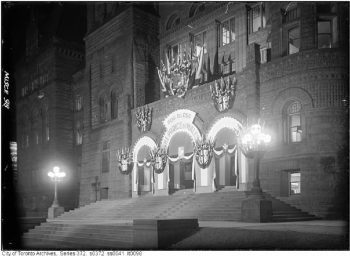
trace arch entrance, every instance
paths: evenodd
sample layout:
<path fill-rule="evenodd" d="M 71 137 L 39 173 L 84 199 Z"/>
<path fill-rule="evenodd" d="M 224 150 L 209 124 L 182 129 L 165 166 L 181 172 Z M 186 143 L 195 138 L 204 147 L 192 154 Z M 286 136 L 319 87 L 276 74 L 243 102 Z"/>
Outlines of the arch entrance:
<path fill-rule="evenodd" d="M 216 121 L 209 130 L 207 134 L 207 138 L 212 141 L 215 141 L 215 149 L 217 153 L 214 158 L 215 164 L 215 182 L 217 189 L 226 186 L 236 186 L 238 189 L 242 183 L 246 184 L 247 170 L 247 160 L 241 151 L 238 145 L 238 138 L 243 126 L 239 121 L 232 117 L 223 117 Z"/>
<path fill-rule="evenodd" d="M 166 131 L 161 141 L 161 147 L 167 149 L 169 158 L 168 164 L 169 170 L 169 175 L 168 180 L 170 193 L 180 189 L 188 189 L 194 187 L 192 176 L 193 168 L 193 143 L 201 138 L 201 135 L 199 130 L 193 123 L 196 113 L 189 110 L 184 109 L 175 111 L 166 118 L 163 122 L 166 128 Z"/>

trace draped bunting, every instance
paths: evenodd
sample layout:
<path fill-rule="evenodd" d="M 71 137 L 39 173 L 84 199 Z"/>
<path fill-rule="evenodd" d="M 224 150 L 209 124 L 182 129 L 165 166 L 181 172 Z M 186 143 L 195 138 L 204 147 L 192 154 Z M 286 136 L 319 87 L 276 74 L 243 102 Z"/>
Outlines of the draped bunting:
<path fill-rule="evenodd" d="M 197 162 L 194 158 L 194 153 L 186 156 L 178 157 L 180 156 L 174 157 L 167 156 L 168 161 L 165 166 L 163 173 L 167 173 L 167 189 L 169 194 L 170 184 L 170 172 L 169 163 L 175 163 L 181 160 L 187 162 L 192 161 L 192 173 L 193 187 L 193 191 L 196 192 L 197 175 L 196 170 L 206 170 L 206 177 L 212 181 L 207 185 L 211 186 L 213 191 L 217 191 L 217 186 L 216 177 L 217 179 L 216 170 L 216 161 L 212 160 L 210 164 L 207 168 L 203 169 L 199 166 Z M 232 148 L 226 147 L 220 150 L 213 149 L 215 159 L 219 159 L 227 155 L 234 156 L 234 172 L 236 176 L 236 186 L 238 189 L 239 183 L 238 155 L 237 149 L 237 145 Z M 133 191 L 138 191 L 139 175 L 137 167 L 145 167 L 150 168 L 151 174 L 151 179 L 152 193 L 155 194 L 155 185 L 156 181 L 155 176 L 155 172 L 153 167 L 151 161 L 138 161 L 133 167 L 133 171 L 135 176 L 134 181 L 135 186 Z"/>
<path fill-rule="evenodd" d="M 173 164 L 174 163 L 182 159 L 188 160 L 188 162 L 192 160 L 194 154 L 192 152 L 192 154 L 188 156 L 186 156 L 178 157 L 180 156 L 176 157 L 172 157 L 168 156 L 169 162 L 170 160 Z"/>
<path fill-rule="evenodd" d="M 194 183 L 194 192 L 196 191 L 196 187 L 195 172 L 195 168 L 193 158 L 194 154 L 193 153 L 187 156 L 177 157 L 172 157 L 168 156 L 169 161 L 168 161 L 166 165 L 165 170 L 167 172 L 168 180 L 168 191 L 169 193 L 170 179 L 169 166 L 170 162 L 173 163 L 175 163 L 179 161 L 180 160 L 185 160 L 185 162 L 189 162 L 192 161 L 192 179 Z"/>
<path fill-rule="evenodd" d="M 220 150 L 215 150 L 214 148 L 214 157 L 216 158 L 220 158 L 227 154 L 235 157 L 234 169 L 236 178 L 236 185 L 235 183 L 237 190 L 239 187 L 239 181 L 238 162 L 237 152 L 237 148 L 236 144 L 233 148 L 229 148 L 227 147 Z M 212 185 L 213 191 L 216 191 L 217 187 L 215 182 L 216 176 L 216 165 L 215 161 L 211 161 L 214 162 L 213 177 L 212 176 L 213 181 Z"/>

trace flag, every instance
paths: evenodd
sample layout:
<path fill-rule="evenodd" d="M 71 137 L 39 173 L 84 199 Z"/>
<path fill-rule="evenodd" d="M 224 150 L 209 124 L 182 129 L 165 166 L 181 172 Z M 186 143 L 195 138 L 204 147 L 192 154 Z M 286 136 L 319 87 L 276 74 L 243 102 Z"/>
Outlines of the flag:
<path fill-rule="evenodd" d="M 235 150 L 235 167 L 236 183 L 236 189 L 240 188 L 239 187 L 239 180 L 238 165 L 238 156 L 237 147 Z"/>
<path fill-rule="evenodd" d="M 166 64 L 167 74 L 170 74 L 170 64 L 168 55 L 166 52 L 165 56 L 166 54 Z"/>
<path fill-rule="evenodd" d="M 211 161 L 211 163 L 209 167 L 211 168 L 213 172 L 212 185 L 212 190 L 215 191 L 217 190 L 215 182 L 216 176 L 216 166 L 214 157 Z"/>
<path fill-rule="evenodd" d="M 196 70 L 195 79 L 199 79 L 201 78 L 201 74 L 203 66 L 203 47 L 197 47 L 197 58 L 199 55 L 198 65 Z"/>
<path fill-rule="evenodd" d="M 150 166 L 151 172 L 151 176 L 152 190 L 153 195 L 155 192 L 155 183 L 154 174 L 154 170 L 152 166 L 153 165 Z"/>
<path fill-rule="evenodd" d="M 195 157 L 193 154 L 192 161 L 192 173 L 193 187 L 195 193 L 196 190 L 196 182 L 195 167 Z"/>

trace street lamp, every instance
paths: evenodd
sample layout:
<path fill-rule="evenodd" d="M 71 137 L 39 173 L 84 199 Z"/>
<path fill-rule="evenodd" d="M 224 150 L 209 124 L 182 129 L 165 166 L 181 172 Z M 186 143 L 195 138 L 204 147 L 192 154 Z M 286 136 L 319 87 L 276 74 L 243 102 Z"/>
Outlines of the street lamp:
<path fill-rule="evenodd" d="M 50 220 L 50 218 L 54 218 L 56 217 L 64 212 L 64 208 L 59 206 L 59 204 L 57 198 L 57 186 L 58 182 L 62 180 L 66 175 L 66 173 L 65 172 L 61 172 L 59 167 L 55 166 L 52 171 L 49 172 L 48 175 L 54 182 L 54 200 L 52 205 L 49 209 L 48 216 Z"/>
<path fill-rule="evenodd" d="M 260 185 L 259 172 L 260 164 L 260 160 L 263 156 L 267 149 L 268 144 L 271 142 L 271 136 L 262 132 L 262 127 L 258 124 L 254 124 L 249 128 L 241 135 L 240 142 L 240 146 L 244 154 L 249 158 L 254 159 L 254 163 L 255 177 L 253 182 L 253 186 L 250 192 L 248 197 L 242 201 L 242 220 L 248 222 L 266 222 L 271 221 L 272 215 L 272 202 L 264 198 Z"/>
<path fill-rule="evenodd" d="M 259 173 L 260 161 L 266 151 L 268 145 L 271 141 L 271 136 L 262 132 L 262 127 L 258 124 L 254 124 L 242 135 L 241 140 L 241 147 L 244 154 L 249 158 L 254 159 L 255 178 L 253 182 L 253 187 L 251 191 L 252 194 L 262 196 L 262 191 L 260 185 Z"/>

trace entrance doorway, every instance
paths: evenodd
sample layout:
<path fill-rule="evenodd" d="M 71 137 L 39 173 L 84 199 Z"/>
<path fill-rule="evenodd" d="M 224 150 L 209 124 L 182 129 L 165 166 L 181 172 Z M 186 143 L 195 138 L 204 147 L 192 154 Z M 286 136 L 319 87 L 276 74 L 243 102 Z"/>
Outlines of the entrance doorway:
<path fill-rule="evenodd" d="M 235 151 L 231 153 L 228 152 L 224 153 L 219 157 L 215 159 L 216 173 L 216 177 L 215 181 L 218 188 L 221 188 L 225 186 L 236 186 L 236 182 L 238 177 L 239 170 L 238 167 L 238 163 L 235 162 L 239 160 L 235 156 L 236 152 Z M 216 146 L 216 150 L 220 151 L 223 150 L 224 146 L 229 148 L 230 150 L 238 146 L 237 143 L 237 137 L 233 131 L 227 128 L 223 128 L 215 135 Z"/>
<path fill-rule="evenodd" d="M 170 181 L 169 186 L 171 191 L 169 192 L 174 192 L 181 189 L 188 189 L 193 188 L 192 171 L 192 164 L 193 158 L 187 160 L 186 157 L 192 154 L 193 150 L 192 139 L 187 133 L 183 132 L 179 132 L 173 136 L 169 144 L 169 153 L 172 158 L 179 159 L 174 162 L 169 161 L 169 179 Z"/>
<path fill-rule="evenodd" d="M 169 186 L 172 191 L 170 192 L 174 192 L 181 189 L 189 189 L 193 188 L 192 171 L 192 160 L 188 161 L 189 160 L 184 160 L 182 159 L 177 162 L 169 164 L 169 178 L 170 182 Z"/>

